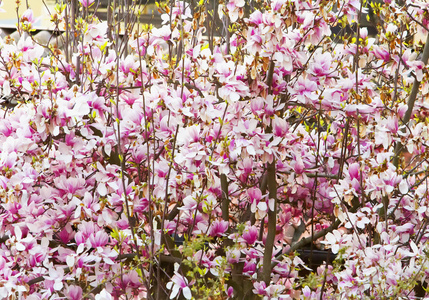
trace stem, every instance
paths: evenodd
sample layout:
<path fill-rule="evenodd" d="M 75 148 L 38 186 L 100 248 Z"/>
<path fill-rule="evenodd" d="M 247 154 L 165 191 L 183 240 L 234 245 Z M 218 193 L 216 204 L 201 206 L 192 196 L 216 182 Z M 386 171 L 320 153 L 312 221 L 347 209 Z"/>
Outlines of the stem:
<path fill-rule="evenodd" d="M 361 160 L 360 137 L 360 114 L 358 109 L 357 111 L 357 142 L 358 156 L 359 170 L 361 195 L 361 199 L 362 207 L 365 203 L 364 191 L 363 184 L 363 180 L 362 182 L 363 177 L 361 165 Z M 359 104 L 359 98 L 360 100 L 359 93 L 359 75 L 358 77 L 359 71 L 358 73 L 359 67 L 359 53 L 360 31 L 360 23 L 361 22 L 357 23 L 356 42 L 356 53 L 354 59 L 355 59 L 355 63 L 354 68 L 355 66 L 356 84 L 356 96 L 357 104 Z M 358 15 L 358 19 L 360 22 L 362 14 L 363 2 L 363 1 L 361 1 L 360 9 Z"/>
<path fill-rule="evenodd" d="M 221 174 L 220 176 L 222 193 L 222 208 L 221 206 L 222 212 L 222 216 L 223 220 L 228 221 L 229 219 L 229 206 L 228 187 L 228 183 L 227 178 L 225 174 Z"/>
<path fill-rule="evenodd" d="M 177 137 L 179 126 L 177 124 L 174 138 L 172 150 L 171 159 L 168 172 L 166 179 L 165 195 L 164 200 L 164 207 L 161 225 L 161 236 L 163 236 L 165 241 L 164 227 L 167 213 L 168 209 L 169 200 L 168 195 L 169 195 L 168 190 L 171 171 L 173 167 L 175 152 Z M 157 299 L 159 299 L 161 286 L 159 283 L 160 281 L 160 276 L 161 266 L 158 266 L 157 271 Z M 159 262 L 161 259 L 161 252 L 159 252 Z M 167 244 L 166 240 L 165 243 Z"/>
<path fill-rule="evenodd" d="M 317 232 L 312 235 L 314 236 L 310 236 L 302 239 L 298 242 L 293 245 L 284 253 L 279 254 L 276 258 L 271 264 L 271 268 L 273 268 L 279 263 L 278 259 L 284 255 L 285 256 L 286 256 L 307 245 L 313 241 L 325 236 L 328 233 L 338 228 L 338 227 L 341 223 L 341 221 L 337 219 L 335 222 L 328 227 Z"/>
<path fill-rule="evenodd" d="M 136 221 L 132 216 L 131 208 L 129 206 L 127 192 L 127 185 L 125 181 L 126 169 L 126 158 L 125 154 L 122 150 L 121 139 L 119 105 L 120 98 L 119 97 L 120 92 L 119 89 L 119 71 L 120 55 L 119 50 L 116 44 L 115 50 L 117 59 L 116 64 L 116 100 L 115 102 L 117 131 L 115 132 L 117 139 L 117 150 L 121 159 L 120 164 L 121 169 L 120 170 L 123 191 L 124 195 L 125 209 L 127 219 L 130 227 L 132 240 L 134 244 L 131 248 L 134 254 L 135 252 L 139 262 L 141 262 L 140 249 L 137 240 L 137 231 L 135 226 Z M 151 213 L 151 210 L 149 210 L 149 221 L 151 237 L 154 237 L 153 221 Z M 149 282 L 142 278 L 146 285 L 147 290 L 150 291 L 150 276 L 149 277 Z M 139 263 L 139 267 L 141 271 L 142 276 L 145 275 L 142 263 Z M 149 272 L 149 276 L 151 274 L 153 266 L 153 262 L 151 261 Z M 152 251 L 156 241 L 152 240 Z M 148 299 L 153 299 L 153 297 L 148 293 Z M 151 201 L 150 189 L 149 187 L 149 201 Z M 150 170 L 148 165 L 148 172 Z M 148 153 L 150 153 L 148 148 Z M 150 188 L 150 183 L 149 183 L 148 182 Z M 143 80 L 142 85 L 143 87 Z M 116 0 L 115 3 L 116 6 Z M 118 30 L 119 33 L 119 27 Z"/>
<path fill-rule="evenodd" d="M 272 198 L 274 201 L 274 206 L 273 210 L 268 209 L 268 223 L 267 227 L 268 231 L 265 246 L 266 246 L 263 259 L 263 273 L 262 277 L 267 286 L 270 284 L 271 276 L 271 265 L 273 249 L 275 240 L 276 230 L 277 204 L 276 198 L 277 198 L 276 170 L 276 163 L 274 159 L 272 160 L 274 161 L 268 164 L 267 173 L 268 186 L 269 196 L 269 202 Z"/>

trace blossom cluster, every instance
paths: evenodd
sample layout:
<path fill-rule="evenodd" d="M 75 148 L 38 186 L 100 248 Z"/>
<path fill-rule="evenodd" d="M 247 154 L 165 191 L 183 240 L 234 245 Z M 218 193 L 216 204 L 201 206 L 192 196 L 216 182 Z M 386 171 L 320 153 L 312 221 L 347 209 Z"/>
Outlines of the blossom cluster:
<path fill-rule="evenodd" d="M 257 5 L 249 9 L 244 1 L 232 0 L 217 7 L 218 16 L 226 25 L 227 37 L 208 37 L 206 2 L 193 6 L 182 0 L 171 6 L 158 4 L 164 22 L 160 28 L 149 26 L 128 33 L 123 45 L 110 37 L 112 26 L 95 18 L 76 19 L 74 41 L 64 49 L 37 44 L 29 33 L 22 30 L 20 40 L 0 39 L 0 86 L 2 111 L 0 122 L 0 298 L 45 299 L 151 299 L 163 294 L 166 298 L 227 299 L 251 294 L 268 299 L 376 299 L 384 297 L 421 297 L 418 288 L 427 285 L 429 216 L 427 144 L 429 116 L 427 63 L 415 54 L 429 50 L 409 42 L 410 36 L 427 25 L 428 5 L 419 1 L 405 1 L 402 7 L 392 1 L 370 8 L 382 22 L 375 37 L 358 24 L 368 9 L 359 1 L 344 1 L 296 0 L 254 1 Z M 337 256 L 315 267 L 299 255 L 306 245 L 316 251 Z M 332 33 L 334 27 L 358 29 L 350 35 L 337 36 Z M 65 8 L 59 5 L 58 24 L 67 28 Z M 32 13 L 28 10 L 19 22 L 31 30 Z M 82 13 L 95 5 L 94 1 L 79 1 Z"/>

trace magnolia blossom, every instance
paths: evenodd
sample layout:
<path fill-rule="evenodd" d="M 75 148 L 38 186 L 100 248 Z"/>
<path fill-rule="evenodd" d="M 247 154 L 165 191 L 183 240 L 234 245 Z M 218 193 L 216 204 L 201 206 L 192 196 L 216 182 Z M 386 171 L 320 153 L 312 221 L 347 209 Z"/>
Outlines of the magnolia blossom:
<path fill-rule="evenodd" d="M 250 245 L 254 244 L 256 242 L 259 233 L 257 228 L 254 226 L 249 226 L 251 227 L 246 227 L 246 228 L 243 233 L 242 237 L 245 242 Z"/>
<path fill-rule="evenodd" d="M 25 24 L 31 24 L 35 23 L 36 19 L 34 18 L 33 11 L 31 9 L 27 9 L 22 15 L 20 21 L 24 23 Z"/>
<path fill-rule="evenodd" d="M 314 93 L 317 89 L 317 84 L 313 81 L 309 79 L 304 79 L 303 77 L 299 77 L 299 78 L 294 88 L 289 88 L 291 93 L 296 96 L 296 99 L 298 102 L 303 104 L 310 103 L 315 100 L 318 99 L 318 94 Z"/>
<path fill-rule="evenodd" d="M 217 220 L 213 223 L 212 223 L 210 228 L 209 235 L 214 237 L 215 236 L 223 236 L 227 230 L 228 228 L 228 222 L 223 220 L 219 221 L 220 220 Z"/>
<path fill-rule="evenodd" d="M 228 10 L 228 11 L 230 18 L 232 23 L 233 22 L 237 21 L 238 18 L 241 12 L 242 15 L 242 10 L 245 4 L 245 1 L 243 0 L 230 0 L 226 6 Z"/>
<path fill-rule="evenodd" d="M 368 217 L 364 214 L 361 212 L 355 213 L 357 214 L 349 213 L 348 216 L 349 220 L 345 225 L 346 228 L 352 228 L 355 226 L 358 228 L 362 229 L 365 228 L 366 225 L 370 223 L 370 221 Z"/>
<path fill-rule="evenodd" d="M 345 236 L 344 238 L 342 234 L 339 230 L 335 230 L 331 233 L 328 233 L 326 236 L 326 241 L 322 242 L 329 245 L 330 245 L 333 253 L 335 254 L 338 253 L 339 250 L 343 244 L 350 240 L 350 237 Z"/>
<path fill-rule="evenodd" d="M 332 57 L 330 54 L 325 52 L 326 53 L 321 53 L 317 55 L 315 55 L 313 64 L 311 62 L 310 69 L 310 73 L 316 77 L 327 76 L 333 73 L 331 69 Z"/>
<path fill-rule="evenodd" d="M 95 1 L 96 0 L 79 0 L 80 4 L 85 8 L 87 8 L 91 6 Z"/>
<path fill-rule="evenodd" d="M 72 285 L 67 288 L 67 295 L 70 300 L 78 300 L 82 298 L 82 288 L 78 286 L 74 285 Z"/>
<path fill-rule="evenodd" d="M 172 299 L 176 297 L 181 293 L 183 293 L 183 296 L 187 299 L 191 299 L 192 297 L 191 291 L 188 285 L 188 280 L 177 272 L 175 272 L 175 273 L 171 279 L 166 285 L 167 289 L 171 290 L 170 299 Z"/>
<path fill-rule="evenodd" d="M 107 291 L 105 290 L 107 289 L 103 289 L 100 293 L 95 296 L 95 299 L 98 300 L 112 300 L 113 298 L 111 294 Z"/>

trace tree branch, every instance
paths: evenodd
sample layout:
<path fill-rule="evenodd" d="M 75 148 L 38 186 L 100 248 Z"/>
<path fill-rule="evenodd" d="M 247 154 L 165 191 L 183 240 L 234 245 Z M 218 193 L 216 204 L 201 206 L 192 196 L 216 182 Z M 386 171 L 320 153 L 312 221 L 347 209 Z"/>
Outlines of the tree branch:
<path fill-rule="evenodd" d="M 267 231 L 268 229 L 265 245 L 265 250 L 263 260 L 262 280 L 264 281 L 267 286 L 270 284 L 271 278 L 271 266 L 272 256 L 274 244 L 276 233 L 277 209 L 277 193 L 276 170 L 276 161 L 274 156 L 273 161 L 268 163 L 267 170 L 267 184 L 269 196 L 267 202 L 274 201 L 272 210 L 268 202 L 268 217 Z M 267 77 L 267 85 L 270 93 L 271 93 L 274 68 L 274 63 L 275 62 L 271 61 L 270 66 Z M 272 132 L 272 128 L 270 125 L 266 130 L 267 134 L 268 133 Z"/>
<path fill-rule="evenodd" d="M 171 263 L 172 264 L 177 263 L 181 263 L 182 259 L 178 257 L 167 255 L 161 254 L 160 256 L 161 262 Z M 129 254 L 124 254 L 120 255 L 119 254 L 115 261 L 119 261 L 124 259 L 127 260 L 131 260 L 138 255 L 135 253 L 127 253 Z M 28 281 L 27 284 L 30 286 L 38 283 L 43 281 L 45 279 L 44 276 L 39 276 Z M 64 267 L 64 273 L 68 273 L 72 270 L 68 267 Z"/>
<path fill-rule="evenodd" d="M 221 183 L 222 197 L 222 204 L 221 208 L 222 212 L 222 217 L 224 221 L 229 221 L 229 206 L 228 187 L 228 183 L 227 178 L 225 174 L 221 174 L 220 177 Z"/>
<path fill-rule="evenodd" d="M 271 263 L 271 268 L 273 268 L 279 263 L 278 260 L 279 259 L 284 255 L 288 255 L 293 252 L 294 252 L 299 249 L 300 249 L 313 241 L 325 236 L 327 234 L 338 228 L 338 227 L 341 223 L 341 221 L 337 219 L 335 222 L 328 227 L 317 232 L 312 235 L 314 236 L 310 236 L 302 239 L 298 242 L 294 244 L 284 253 L 282 253 L 276 256 L 275 260 Z"/>
<path fill-rule="evenodd" d="M 408 99 L 408 108 L 404 116 L 403 121 L 402 119 L 403 124 L 407 125 L 411 118 L 411 115 L 415 105 L 415 103 L 420 86 L 421 82 L 417 80 L 417 77 L 414 82 L 412 90 L 410 95 Z M 404 146 L 401 142 L 398 142 L 395 147 L 395 154 L 393 159 L 393 163 L 395 167 L 398 167 L 399 162 L 399 158 L 402 153 Z M 423 50 L 422 57 L 421 61 L 422 61 L 424 65 L 427 65 L 429 57 L 429 33 L 427 36 L 425 45 Z M 404 131 L 406 130 L 405 128 Z"/>

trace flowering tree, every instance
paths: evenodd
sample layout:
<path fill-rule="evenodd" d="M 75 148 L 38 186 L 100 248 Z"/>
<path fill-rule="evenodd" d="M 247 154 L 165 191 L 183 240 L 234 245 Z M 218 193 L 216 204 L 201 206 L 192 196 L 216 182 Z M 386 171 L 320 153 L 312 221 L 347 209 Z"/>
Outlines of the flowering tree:
<path fill-rule="evenodd" d="M 0 41 L 0 80 L 3 112 L 0 117 L 0 298 L 5 299 L 164 299 L 168 298 L 205 299 L 357 299 L 411 298 L 425 297 L 428 271 L 429 208 L 427 147 L 429 106 L 425 101 L 429 91 L 427 67 L 429 44 L 412 43 L 416 32 L 427 34 L 429 5 L 419 1 L 387 1 L 382 4 L 345 0 L 300 0 L 254 1 L 246 9 L 244 0 L 221 1 L 210 11 L 208 1 L 158 3 L 164 25 L 158 28 L 137 23 L 138 7 L 123 1 L 127 14 L 122 18 L 114 13 L 121 3 L 114 0 L 108 12 L 109 22 L 100 22 L 92 12 L 98 1 L 71 1 L 57 6 L 51 20 L 64 34 L 48 44 L 38 44 L 31 36 L 33 17 L 30 9 L 17 19 L 21 37 L 16 42 L 9 38 Z M 371 37 L 360 23 L 370 8 L 379 34 Z M 335 25 L 343 34 L 331 34 Z"/>

